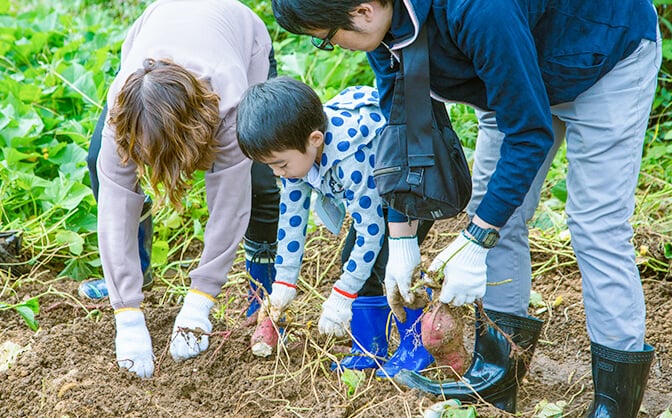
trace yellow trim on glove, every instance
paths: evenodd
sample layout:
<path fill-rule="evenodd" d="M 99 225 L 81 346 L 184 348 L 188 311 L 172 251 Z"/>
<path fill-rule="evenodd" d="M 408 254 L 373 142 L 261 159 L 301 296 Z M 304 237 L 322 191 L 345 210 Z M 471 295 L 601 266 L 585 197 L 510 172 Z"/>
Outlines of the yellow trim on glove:
<path fill-rule="evenodd" d="M 141 309 L 140 308 L 128 307 L 124 307 L 126 308 L 121 308 L 114 310 L 114 315 L 118 314 L 122 312 L 131 311 L 140 311 L 141 313 Z"/>
<path fill-rule="evenodd" d="M 203 296 L 207 298 L 214 303 L 216 302 L 216 299 L 212 296 L 211 295 L 201 291 L 194 289 L 189 289 L 189 292 L 192 293 Z"/>

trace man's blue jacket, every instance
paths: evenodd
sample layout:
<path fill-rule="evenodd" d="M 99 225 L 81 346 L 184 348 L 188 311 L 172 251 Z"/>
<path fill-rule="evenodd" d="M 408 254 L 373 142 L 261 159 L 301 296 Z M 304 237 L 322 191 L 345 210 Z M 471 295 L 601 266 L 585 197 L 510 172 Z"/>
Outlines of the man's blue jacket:
<path fill-rule="evenodd" d="M 395 0 L 392 26 L 382 45 L 367 55 L 376 75 L 382 111 L 389 118 L 394 78 L 399 66 L 394 58 L 399 50 L 413 42 L 421 25 L 426 25 L 429 39 L 431 86 L 433 96 L 437 99 L 467 103 L 482 109 L 496 111 L 498 128 L 505 134 L 500 160 L 488 186 L 488 190 L 476 212 L 485 221 L 501 227 L 522 201 L 552 144 L 551 105 L 572 101 L 636 49 L 642 39 L 656 40 L 657 16 L 650 0 Z"/>

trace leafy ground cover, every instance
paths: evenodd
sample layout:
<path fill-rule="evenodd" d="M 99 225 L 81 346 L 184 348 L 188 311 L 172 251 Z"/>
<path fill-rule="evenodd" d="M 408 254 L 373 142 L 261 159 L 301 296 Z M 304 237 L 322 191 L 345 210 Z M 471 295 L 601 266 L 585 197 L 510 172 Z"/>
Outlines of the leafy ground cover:
<path fill-rule="evenodd" d="M 77 297 L 77 281 L 101 275 L 95 232 L 96 205 L 88 186 L 86 159 L 89 138 L 118 63 L 118 52 L 126 29 L 148 0 L 102 1 L 0 0 L 0 231 L 21 231 L 21 252 L 2 245 L 7 236 L 0 235 L 1 260 L 0 287 L 0 416 L 118 416 L 327 417 L 417 416 L 436 399 L 373 378 L 371 373 L 341 375 L 330 371 L 330 361 L 348 351 L 349 339 L 326 340 L 319 337 L 315 326 L 322 301 L 339 272 L 340 239 L 313 225 L 300 284 L 300 296 L 291 313 L 284 347 L 280 354 L 262 360 L 251 355 L 248 342 L 253 330 L 244 325 L 246 281 L 242 251 L 215 308 L 210 350 L 199 358 L 176 365 L 166 351 L 173 321 L 188 286 L 188 270 L 196 263 L 202 244 L 203 225 L 207 222 L 202 176 L 196 178 L 183 213 L 157 208 L 152 261 L 157 283 L 146 295 L 145 308 L 158 364 L 155 378 L 142 381 L 118 369 L 114 361 L 114 321 L 108 303 L 92 304 Z M 578 272 L 562 215 L 566 193 L 564 182 L 566 162 L 561 152 L 552 168 L 533 227 L 531 242 L 535 263 L 530 313 L 546 321 L 529 376 L 522 382 L 519 406 L 522 417 L 581 416 L 591 398 L 589 342 L 585 330 Z M 664 39 L 664 61 L 646 140 L 634 224 L 637 255 L 648 306 L 647 341 L 657 349 L 641 417 L 671 417 L 672 401 L 672 209 L 672 9 L 670 0 L 656 0 Z M 273 37 L 281 73 L 309 82 L 325 100 L 347 85 L 373 83 L 364 55 L 347 51 L 327 53 L 313 49 L 308 41 L 280 31 L 270 14 L 270 1 L 246 2 L 264 19 Z M 445 246 L 465 219 L 438 222 L 422 249 L 426 264 Z M 475 140 L 475 117 L 467 106 L 451 106 L 451 117 L 469 155 Z M 499 416 L 503 414 L 483 404 L 463 410 L 457 416 Z"/>

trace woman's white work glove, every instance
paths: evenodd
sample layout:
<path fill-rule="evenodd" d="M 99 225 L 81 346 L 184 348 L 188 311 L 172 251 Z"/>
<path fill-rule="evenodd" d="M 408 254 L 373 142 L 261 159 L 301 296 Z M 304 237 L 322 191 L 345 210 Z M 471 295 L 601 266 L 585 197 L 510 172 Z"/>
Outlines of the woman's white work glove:
<path fill-rule="evenodd" d="M 257 323 L 261 324 L 261 323 L 268 315 L 274 323 L 278 323 L 284 312 L 295 298 L 297 293 L 295 284 L 282 281 L 275 281 L 272 285 L 272 291 L 264 301 L 259 312 Z"/>
<path fill-rule="evenodd" d="M 411 284 L 414 272 L 421 261 L 420 251 L 416 236 L 410 237 L 388 238 L 389 255 L 386 267 L 384 282 L 388 304 L 399 321 L 405 322 L 405 313 L 404 306 L 413 306 L 416 301 L 416 293 L 411 291 Z"/>
<path fill-rule="evenodd" d="M 339 337 L 345 336 L 350 326 L 350 322 L 352 318 L 352 305 L 357 296 L 349 294 L 335 287 L 334 286 L 329 297 L 322 305 L 322 313 L 318 322 L 318 329 L 321 334 L 332 335 Z"/>
<path fill-rule="evenodd" d="M 439 299 L 443 303 L 459 306 L 472 302 L 483 297 L 486 290 L 486 257 L 489 250 L 468 239 L 463 231 L 458 237 L 435 258 L 431 264 L 429 270 L 431 272 L 437 271 L 443 267 L 444 277 Z"/>
<path fill-rule="evenodd" d="M 214 300 L 211 296 L 201 292 L 190 290 L 185 297 L 183 305 L 176 319 L 174 324 L 170 346 L 170 351 L 171 355 L 175 361 L 182 361 L 197 356 L 208 348 L 209 342 L 209 338 L 208 334 L 212 331 L 212 325 L 209 319 L 209 313 L 214 304 Z"/>
<path fill-rule="evenodd" d="M 116 335 L 115 341 L 116 357 L 119 367 L 127 369 L 142 378 L 148 378 L 152 376 L 154 369 L 152 345 L 151 338 L 145 322 L 144 314 L 138 308 L 123 308 L 115 311 Z"/>

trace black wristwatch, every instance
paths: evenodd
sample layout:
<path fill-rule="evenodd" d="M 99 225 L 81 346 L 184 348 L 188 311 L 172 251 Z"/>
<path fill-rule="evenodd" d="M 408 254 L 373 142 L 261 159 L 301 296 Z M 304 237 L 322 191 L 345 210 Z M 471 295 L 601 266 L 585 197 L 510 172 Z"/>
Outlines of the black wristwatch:
<path fill-rule="evenodd" d="M 477 225 L 472 222 L 470 222 L 465 231 L 468 232 L 476 243 L 481 246 L 488 249 L 493 248 L 497 243 L 500 237 L 500 236 L 497 230 L 493 228 L 483 228 Z"/>

